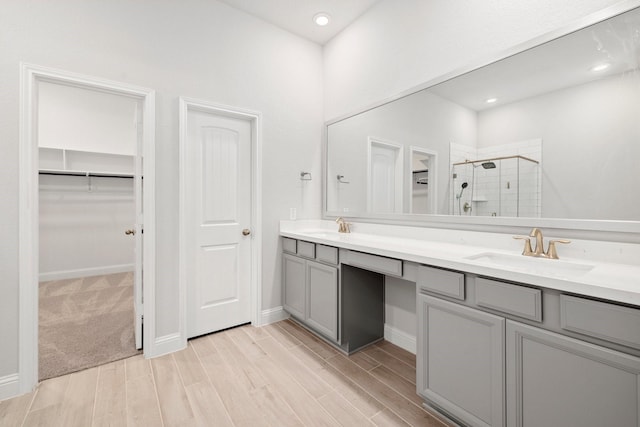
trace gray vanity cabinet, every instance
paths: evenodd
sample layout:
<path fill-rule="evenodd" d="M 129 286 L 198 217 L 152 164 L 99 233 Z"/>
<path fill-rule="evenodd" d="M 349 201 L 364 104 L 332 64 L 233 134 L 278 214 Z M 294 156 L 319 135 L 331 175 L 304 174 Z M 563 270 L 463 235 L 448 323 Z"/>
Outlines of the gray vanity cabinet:
<path fill-rule="evenodd" d="M 301 255 L 283 254 L 283 308 L 297 319 L 317 332 L 334 341 L 338 341 L 338 267 L 329 264 L 337 263 L 337 249 L 330 247 L 301 241 L 297 241 L 297 246 L 294 244 L 284 249 Z M 292 239 L 286 239 L 287 243 Z M 335 253 L 335 257 L 331 256 Z"/>
<path fill-rule="evenodd" d="M 317 262 L 307 261 L 306 272 L 307 312 L 305 318 L 308 325 L 319 332 L 328 337 L 337 340 L 338 336 L 338 277 L 337 268 L 325 265 Z"/>
<path fill-rule="evenodd" d="M 301 319 L 305 318 L 306 294 L 306 261 L 302 258 L 283 253 L 283 269 L 284 307 L 287 312 Z"/>
<path fill-rule="evenodd" d="M 587 427 L 616 426 L 639 426 L 640 406 L 640 359 L 626 354 L 538 328 L 507 320 L 506 332 L 507 348 L 507 417 L 509 426 L 538 427 L 572 426 Z"/>
<path fill-rule="evenodd" d="M 422 294 L 418 294 L 418 338 L 417 391 L 426 400 L 466 424 L 477 426 L 503 426 L 505 393 L 504 386 L 504 356 L 505 318 Z"/>
<path fill-rule="evenodd" d="M 592 427 L 611 426 L 640 427 L 640 357 L 607 347 L 615 343 L 627 346 L 631 352 L 640 346 L 640 311 L 632 307 L 563 294 L 529 286 L 424 266 L 419 266 L 417 292 L 418 335 L 417 374 L 417 390 L 426 402 L 467 426 L 546 427 Z"/>

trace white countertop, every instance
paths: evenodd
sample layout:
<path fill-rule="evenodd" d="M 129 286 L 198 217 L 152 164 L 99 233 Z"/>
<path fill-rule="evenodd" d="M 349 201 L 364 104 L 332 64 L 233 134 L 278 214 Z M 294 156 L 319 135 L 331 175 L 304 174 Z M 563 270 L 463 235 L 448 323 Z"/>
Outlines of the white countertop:
<path fill-rule="evenodd" d="M 408 227 L 362 224 L 352 228 L 352 233 L 338 233 L 336 224 L 331 221 L 281 221 L 280 232 L 282 236 L 434 266 L 476 274 L 629 304 L 640 306 L 640 245 L 606 242 L 574 241 L 572 250 L 566 250 L 564 245 L 557 245 L 561 260 L 542 259 L 520 256 L 522 242 L 514 242 L 511 235 L 450 230 L 431 230 L 418 227 Z M 483 254 L 489 254 L 497 258 L 515 256 L 513 265 L 497 263 L 487 259 L 469 259 Z M 596 259 L 593 252 L 602 253 L 601 259 Z M 564 251 L 573 256 L 563 256 Z"/>

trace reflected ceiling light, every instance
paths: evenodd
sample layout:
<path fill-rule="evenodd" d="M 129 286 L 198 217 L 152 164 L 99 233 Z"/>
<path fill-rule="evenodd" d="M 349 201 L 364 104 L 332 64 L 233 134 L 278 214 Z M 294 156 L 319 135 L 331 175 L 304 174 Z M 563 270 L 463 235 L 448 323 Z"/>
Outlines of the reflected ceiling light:
<path fill-rule="evenodd" d="M 330 16 L 326 13 L 318 13 L 313 17 L 313 21 L 319 26 L 325 26 L 329 23 L 330 19 Z"/>
<path fill-rule="evenodd" d="M 497 98 L 489 98 L 488 100 L 487 98 L 485 102 L 489 104 L 494 103 L 497 101 Z"/>
<path fill-rule="evenodd" d="M 593 66 L 590 71 L 597 72 L 603 71 L 609 68 L 611 64 L 607 63 L 603 63 Z"/>

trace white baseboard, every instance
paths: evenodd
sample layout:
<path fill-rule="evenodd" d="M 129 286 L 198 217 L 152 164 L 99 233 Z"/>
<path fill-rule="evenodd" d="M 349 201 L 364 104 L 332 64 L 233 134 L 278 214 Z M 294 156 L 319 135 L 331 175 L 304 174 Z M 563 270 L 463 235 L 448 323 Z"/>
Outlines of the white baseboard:
<path fill-rule="evenodd" d="M 414 354 L 416 354 L 417 345 L 416 341 L 416 337 L 387 324 L 384 324 L 384 339 L 399 347 L 400 347 Z"/>
<path fill-rule="evenodd" d="M 158 357 L 178 351 L 183 350 L 186 346 L 186 340 L 183 339 L 180 333 L 173 333 L 175 334 L 170 334 L 156 338 L 152 349 L 145 348 L 144 353 L 145 358 L 153 358 Z"/>
<path fill-rule="evenodd" d="M 290 317 L 288 313 L 284 310 L 282 306 L 273 308 L 261 311 L 261 313 L 260 326 L 262 326 L 284 320 Z"/>
<path fill-rule="evenodd" d="M 6 376 L 0 377 L 0 401 L 14 397 L 20 395 L 19 378 L 19 374 L 12 374 Z"/>
<path fill-rule="evenodd" d="M 134 271 L 136 266 L 133 264 L 123 264 L 121 265 L 115 265 L 82 269 L 71 270 L 40 273 L 39 278 L 40 282 L 44 281 L 61 280 L 101 275 L 111 274 Z"/>

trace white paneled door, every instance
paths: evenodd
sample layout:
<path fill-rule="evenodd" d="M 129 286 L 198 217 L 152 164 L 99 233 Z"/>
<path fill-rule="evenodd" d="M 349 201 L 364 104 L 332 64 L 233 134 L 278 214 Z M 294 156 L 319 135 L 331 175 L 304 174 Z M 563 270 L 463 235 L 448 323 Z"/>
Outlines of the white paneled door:
<path fill-rule="evenodd" d="M 187 114 L 187 133 L 183 164 L 185 181 L 184 211 L 186 218 L 183 229 L 185 236 L 184 261 L 187 292 L 187 334 L 189 338 L 249 322 L 251 318 L 250 289 L 251 273 L 251 153 L 252 126 L 250 121 L 224 116 L 211 111 L 189 110 Z"/>
<path fill-rule="evenodd" d="M 402 146 L 398 144 L 386 141 L 376 140 L 369 138 L 368 160 L 368 211 L 374 213 L 402 213 Z"/>

